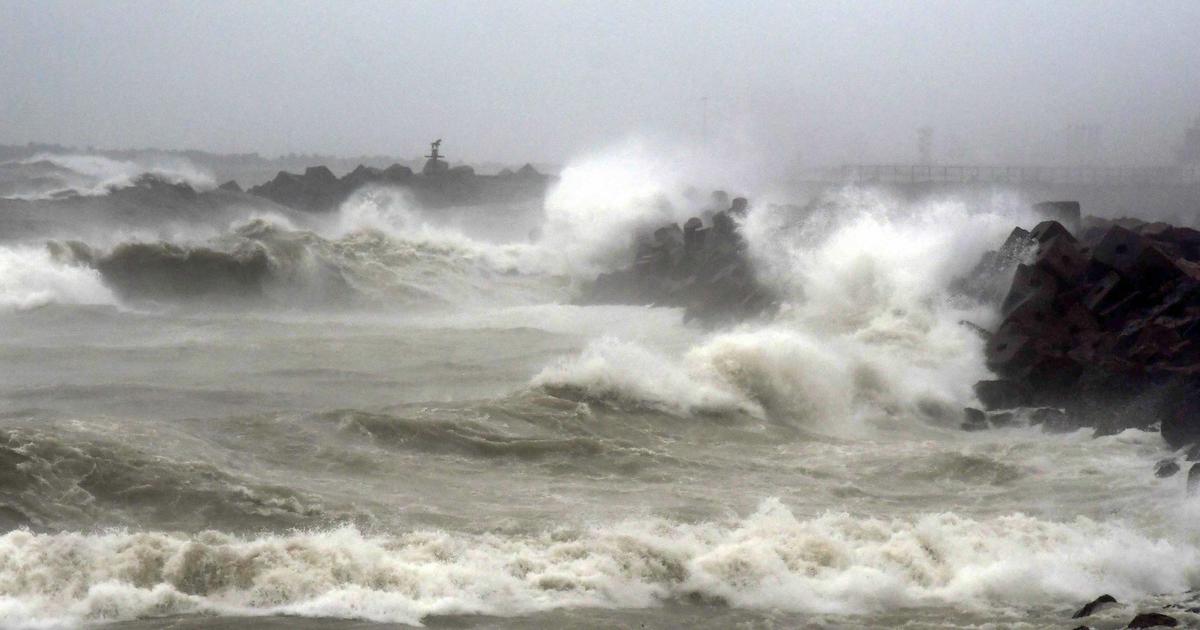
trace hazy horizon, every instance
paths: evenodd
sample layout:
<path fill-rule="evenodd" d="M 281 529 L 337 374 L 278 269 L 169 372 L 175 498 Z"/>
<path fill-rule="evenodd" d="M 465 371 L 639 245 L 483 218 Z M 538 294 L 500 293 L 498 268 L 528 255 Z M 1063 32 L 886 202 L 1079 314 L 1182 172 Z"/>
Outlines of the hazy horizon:
<path fill-rule="evenodd" d="M 20 2 L 0 0 L 0 78 L 8 96 L 0 102 L 0 143 L 45 142 L 111 148 L 150 147 L 235 152 L 416 156 L 436 137 L 443 137 L 452 161 L 557 162 L 636 137 L 663 147 L 707 147 L 713 152 L 802 165 L 917 158 L 916 128 L 934 128 L 932 157 L 937 161 L 1138 164 L 1170 162 L 1185 130 L 1200 115 L 1200 77 L 1193 67 L 1200 54 L 1200 4 L 1187 2 L 759 3 L 475 3 L 471 2 L 351 3 Z M 1081 146 L 1070 139 L 1069 127 L 1098 127 L 1097 139 Z"/>

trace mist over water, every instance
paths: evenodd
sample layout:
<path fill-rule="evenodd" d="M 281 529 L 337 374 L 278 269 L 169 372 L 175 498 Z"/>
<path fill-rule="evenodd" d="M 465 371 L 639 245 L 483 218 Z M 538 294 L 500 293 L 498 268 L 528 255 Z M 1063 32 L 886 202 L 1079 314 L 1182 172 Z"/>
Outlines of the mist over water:
<path fill-rule="evenodd" d="M 1183 498 L 1183 478 L 1155 479 L 1152 464 L 1168 454 L 1157 433 L 1132 431 L 1100 438 L 1021 427 L 971 434 L 958 429 L 973 383 L 985 376 L 982 341 L 961 320 L 991 326 L 998 314 L 949 288 L 1016 225 L 1031 225 L 1028 197 L 1007 189 L 911 200 L 874 188 L 755 193 L 741 232 L 762 279 L 782 296 L 778 313 L 711 330 L 684 321 L 681 308 L 575 305 L 578 285 L 630 261 L 638 230 L 702 214 L 708 199 L 686 188 L 694 172 L 624 147 L 568 163 L 544 202 L 429 211 L 398 189 L 367 186 L 326 216 L 215 194 L 166 211 L 162 199 L 96 192 L 71 200 L 34 199 L 0 222 L 59 216 L 78 220 L 27 223 L 0 242 L 0 525 L 0 626 L 39 629 L 206 614 L 232 617 L 248 628 L 285 614 L 289 624 L 336 627 L 357 620 L 433 626 L 526 627 L 805 625 L 840 627 L 1048 627 L 1104 591 L 1133 606 L 1200 587 L 1195 503 Z M 86 159 L 54 162 L 103 182 Z"/>

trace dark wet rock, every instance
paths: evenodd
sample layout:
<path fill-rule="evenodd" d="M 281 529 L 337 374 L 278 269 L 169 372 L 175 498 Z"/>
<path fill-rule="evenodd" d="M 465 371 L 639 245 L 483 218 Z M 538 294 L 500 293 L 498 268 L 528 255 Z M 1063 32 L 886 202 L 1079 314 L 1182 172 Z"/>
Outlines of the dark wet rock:
<path fill-rule="evenodd" d="M 965 276 L 954 281 L 951 288 L 955 292 L 964 294 L 982 301 L 992 302 L 999 301 L 1005 294 L 1007 287 L 1006 281 L 1013 269 L 1029 255 L 1036 246 L 1036 242 L 1027 230 L 1017 227 L 1010 234 L 999 250 L 986 252 L 972 270 Z"/>
<path fill-rule="evenodd" d="M 419 176 L 408 167 L 396 163 L 383 170 L 360 165 L 340 179 L 324 166 L 309 167 L 303 174 L 281 172 L 269 182 L 250 188 L 248 192 L 293 208 L 313 212 L 325 212 L 334 210 L 357 190 L 369 185 L 399 186 L 406 189 L 418 203 L 431 207 L 439 207 L 528 200 L 543 197 L 553 178 L 539 173 L 528 164 L 517 172 L 494 176 L 477 175 L 472 167 L 465 165 L 451 167 L 440 154 L 427 160 Z"/>
<path fill-rule="evenodd" d="M 1089 616 L 1110 605 L 1119 603 L 1114 597 L 1108 594 L 1104 594 L 1085 605 L 1071 617 L 1075 619 Z"/>
<path fill-rule="evenodd" d="M 1177 383 L 1165 392 L 1160 415 L 1162 437 L 1172 446 L 1177 448 L 1190 444 L 1200 443 L 1200 388 L 1196 383 L 1183 381 Z"/>
<path fill-rule="evenodd" d="M 1017 420 L 1017 414 L 1011 411 L 994 411 L 987 414 L 988 423 L 994 427 L 1005 427 L 1014 425 Z"/>
<path fill-rule="evenodd" d="M 407 181 L 414 176 L 412 169 L 406 166 L 398 164 L 394 164 L 380 172 L 380 178 L 385 181 L 394 183 Z"/>
<path fill-rule="evenodd" d="M 1155 466 L 1155 476 L 1159 478 L 1165 478 L 1170 477 L 1179 472 L 1180 466 L 1174 459 L 1169 458 L 1158 461 Z"/>
<path fill-rule="evenodd" d="M 1081 226 L 1081 208 L 1079 203 L 1074 201 L 1051 201 L 1034 204 L 1033 209 L 1039 215 L 1058 222 L 1076 232 Z"/>
<path fill-rule="evenodd" d="M 975 394 L 986 410 L 1009 409 L 1030 405 L 1031 399 L 1031 393 L 1025 384 L 1015 381 L 1001 379 L 999 380 L 986 380 L 977 382 L 974 387 Z"/>
<path fill-rule="evenodd" d="M 1173 627 L 1179 626 L 1178 620 L 1168 615 L 1160 613 L 1141 613 L 1134 617 L 1126 627 L 1131 628 Z"/>
<path fill-rule="evenodd" d="M 1189 470 L 1187 480 L 1187 492 L 1189 496 L 1195 496 L 1200 493 L 1200 464 L 1193 464 Z"/>
<path fill-rule="evenodd" d="M 989 252 L 970 275 L 958 282 L 962 292 L 997 302 L 1002 319 L 985 344 L 986 365 L 1000 378 L 979 382 L 976 394 L 988 409 L 1025 406 L 1061 409 L 1066 415 L 1043 421 L 1048 430 L 1069 430 L 1087 425 L 1105 435 L 1133 427 L 1146 428 L 1160 422 L 1163 438 L 1176 449 L 1200 442 L 1200 232 L 1186 228 L 1124 220 L 1112 221 L 1078 218 L 1078 204 L 1054 201 L 1034 208 L 1047 219 L 1028 232 L 1014 230 L 1004 248 L 1025 253 L 1001 265 L 998 252 Z M 988 273 L 1012 278 L 1002 300 L 979 287 Z"/>
<path fill-rule="evenodd" d="M 1032 411 L 1030 415 L 1030 423 L 1033 425 L 1040 425 L 1044 431 L 1051 433 L 1069 432 L 1078 427 L 1071 422 L 1070 416 L 1063 409 L 1049 408 L 1039 408 Z"/>
<path fill-rule="evenodd" d="M 746 244 L 740 233 L 739 221 L 749 208 L 744 198 L 738 198 L 727 209 L 713 215 L 713 224 L 707 228 L 699 217 L 690 218 L 682 227 L 677 224 L 663 225 L 639 237 L 632 266 L 617 271 L 601 274 L 583 292 L 580 302 L 594 304 L 628 304 L 684 307 L 686 319 L 709 325 L 753 317 L 776 307 L 777 301 L 773 293 L 758 280 L 746 250 Z"/>

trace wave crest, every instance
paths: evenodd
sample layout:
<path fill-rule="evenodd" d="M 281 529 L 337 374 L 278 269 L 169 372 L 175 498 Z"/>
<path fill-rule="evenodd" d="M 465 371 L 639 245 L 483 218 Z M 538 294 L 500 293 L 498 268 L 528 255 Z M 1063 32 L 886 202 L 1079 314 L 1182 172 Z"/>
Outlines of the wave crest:
<path fill-rule="evenodd" d="M 211 532 L 192 535 L 157 533 L 35 534 L 18 530 L 0 537 L 1 565 L 0 620 L 33 623 L 100 621 L 199 612 L 247 615 L 286 614 L 417 624 L 430 615 L 467 614 L 516 615 L 567 607 L 642 608 L 670 600 L 720 601 L 735 607 L 813 613 L 859 614 L 892 608 L 955 605 L 968 600 L 1003 615 L 1003 608 L 1085 599 L 1106 591 L 1125 601 L 1157 592 L 1180 592 L 1200 584 L 1195 547 L 1148 537 L 1118 524 L 1083 519 L 1060 523 L 1017 514 L 979 520 L 947 513 L 886 520 L 831 513 L 804 519 L 772 498 L 750 516 L 723 523 L 687 524 L 654 519 L 520 535 L 417 531 L 394 536 L 368 536 L 353 528 L 246 538 Z"/>

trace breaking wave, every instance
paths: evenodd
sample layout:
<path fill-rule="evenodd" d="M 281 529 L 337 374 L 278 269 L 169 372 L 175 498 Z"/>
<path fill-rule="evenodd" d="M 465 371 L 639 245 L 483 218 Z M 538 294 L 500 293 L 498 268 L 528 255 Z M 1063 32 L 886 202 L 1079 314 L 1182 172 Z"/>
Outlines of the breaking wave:
<path fill-rule="evenodd" d="M 1044 605 L 1087 599 L 1102 591 L 1126 600 L 1157 592 L 1178 592 L 1200 585 L 1197 550 L 1192 544 L 1147 536 L 1121 525 L 1084 519 L 1060 523 L 1018 514 L 977 520 L 946 513 L 894 519 L 865 518 L 834 512 L 801 518 L 777 500 L 766 500 L 752 515 L 727 521 L 687 524 L 657 519 L 624 521 L 613 525 L 558 529 L 524 535 L 493 533 L 473 535 L 424 530 L 389 536 L 366 534 L 354 528 L 244 538 L 212 531 L 193 535 L 131 532 L 40 534 L 16 530 L 0 538 L 0 623 L 10 627 L 119 620 L 187 613 L 238 615 L 283 614 L 417 624 L 429 616 L 460 614 L 519 615 L 565 607 L 649 608 L 671 600 L 717 602 L 734 607 L 816 613 L 869 613 L 897 607 Z"/>
<path fill-rule="evenodd" d="M 116 304 L 116 298 L 103 282 L 101 275 L 98 271 L 57 260 L 44 248 L 22 246 L 12 247 L 0 246 L 0 310 L 23 310 L 53 303 L 76 304 Z"/>
<path fill-rule="evenodd" d="M 186 184 L 196 189 L 212 188 L 215 184 L 211 175 L 186 160 L 177 158 L 163 159 L 152 163 L 118 160 L 96 155 L 68 154 L 41 154 L 23 160 L 0 163 L 0 197 L 29 200 L 52 199 L 67 196 L 94 196 L 107 194 L 113 190 L 133 186 L 140 177 L 150 175 L 161 181 L 173 184 Z"/>
<path fill-rule="evenodd" d="M 865 427 L 884 426 L 914 418 L 948 424 L 957 421 L 962 406 L 972 399 L 971 384 L 986 376 L 980 339 L 962 320 L 990 325 L 996 316 L 991 307 L 949 291 L 953 279 L 969 271 L 986 248 L 1000 241 L 1013 224 L 1028 223 L 1026 206 L 1019 199 L 1000 197 L 978 211 L 960 201 L 911 204 L 867 191 L 848 189 L 818 199 L 806 208 L 761 205 L 752 210 L 743 229 L 764 280 L 774 285 L 787 302 L 772 320 L 704 334 L 687 350 L 675 354 L 633 342 L 597 339 L 583 353 L 544 370 L 532 381 L 536 386 L 579 389 L 601 398 L 639 400 L 677 410 L 736 409 L 836 434 L 859 434 Z"/>
<path fill-rule="evenodd" d="M 201 301 L 210 306 L 221 303 L 334 308 L 384 306 L 427 306 L 478 303 L 518 304 L 552 300 L 560 289 L 554 282 L 494 266 L 492 260 L 463 244 L 421 239 L 401 239 L 376 230 L 355 230 L 337 238 L 326 238 L 311 230 L 286 228 L 269 219 L 256 219 L 203 243 L 128 242 L 99 253 L 80 243 L 51 243 L 51 249 L 76 266 L 93 268 L 124 299 L 175 302 Z"/>

